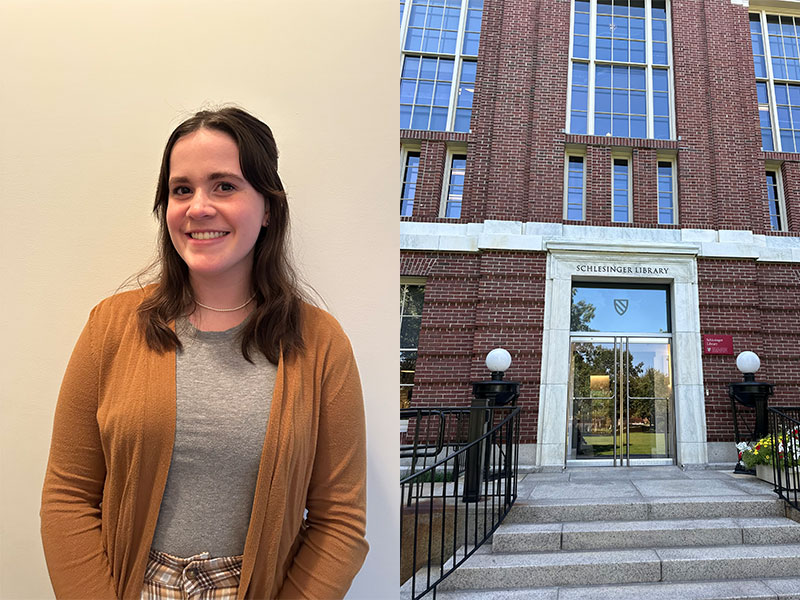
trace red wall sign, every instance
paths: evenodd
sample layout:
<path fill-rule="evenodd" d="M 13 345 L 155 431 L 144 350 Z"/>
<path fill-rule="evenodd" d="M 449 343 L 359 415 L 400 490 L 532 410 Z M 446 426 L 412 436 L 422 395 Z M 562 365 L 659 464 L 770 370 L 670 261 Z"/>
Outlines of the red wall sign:
<path fill-rule="evenodd" d="M 733 355 L 733 337 L 730 335 L 703 335 L 703 342 L 704 354 Z"/>

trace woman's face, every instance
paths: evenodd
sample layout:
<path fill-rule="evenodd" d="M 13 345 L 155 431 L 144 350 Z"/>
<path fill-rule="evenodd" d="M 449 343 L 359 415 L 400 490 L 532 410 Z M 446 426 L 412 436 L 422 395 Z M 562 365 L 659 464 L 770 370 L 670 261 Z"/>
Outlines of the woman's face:
<path fill-rule="evenodd" d="M 228 134 L 212 129 L 200 129 L 179 139 L 174 145 L 170 156 L 169 195 L 166 213 L 166 222 L 173 245 L 187 265 L 192 276 L 227 284 L 246 282 L 249 286 L 254 253 L 254 245 L 262 227 L 266 226 L 269 216 L 264 197 L 253 188 L 241 173 L 238 146 Z"/>

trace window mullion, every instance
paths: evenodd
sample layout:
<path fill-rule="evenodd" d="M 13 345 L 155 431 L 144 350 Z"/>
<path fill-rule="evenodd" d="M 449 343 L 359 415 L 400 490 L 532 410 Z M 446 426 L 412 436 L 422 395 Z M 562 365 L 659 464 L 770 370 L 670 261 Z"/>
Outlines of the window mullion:
<path fill-rule="evenodd" d="M 666 0 L 666 16 L 668 63 L 668 74 L 669 92 L 668 97 L 670 116 L 670 133 L 671 139 L 677 140 L 677 120 L 675 104 L 676 91 L 675 89 L 673 44 L 672 33 L 671 8 L 671 0 Z M 674 221 L 677 222 L 677 217 Z"/>
<path fill-rule="evenodd" d="M 567 76 L 567 90 L 566 111 L 565 132 L 571 132 L 572 91 L 573 70 L 575 62 L 574 52 L 575 22 L 575 2 L 573 1 L 570 8 L 570 28 L 569 49 L 568 47 L 570 61 Z"/>
<path fill-rule="evenodd" d="M 400 35 L 400 48 L 404 50 L 405 48 L 405 38 L 407 34 L 408 25 L 410 18 L 411 6 L 415 0 L 407 0 L 404 6 L 403 16 L 401 20 Z"/>
<path fill-rule="evenodd" d="M 769 35 L 767 27 L 766 11 L 760 11 L 760 15 L 762 32 L 762 42 L 764 46 L 765 57 L 767 76 L 767 90 L 771 122 L 772 128 L 773 146 L 776 151 L 782 151 L 781 138 L 780 134 L 776 99 L 774 87 L 774 75 L 772 65 L 772 60 Z"/>
<path fill-rule="evenodd" d="M 645 36 L 646 58 L 646 84 L 647 88 L 646 92 L 647 112 L 647 138 L 655 138 L 654 121 L 653 73 L 652 23 L 652 5 L 651 0 L 645 0 Z"/>
<path fill-rule="evenodd" d="M 455 50 L 453 73 L 448 111 L 447 131 L 454 131 L 455 126 L 456 108 L 460 84 L 461 70 L 463 59 L 462 54 L 468 8 L 468 0 L 461 0 L 461 6 Z"/>
<path fill-rule="evenodd" d="M 588 81 L 587 116 L 587 127 L 586 129 L 587 135 L 593 135 L 595 119 L 594 115 L 595 95 L 595 73 L 596 51 L 597 7 L 596 8 L 596 0 L 590 3 L 590 20 L 589 43 L 589 58 Z"/>

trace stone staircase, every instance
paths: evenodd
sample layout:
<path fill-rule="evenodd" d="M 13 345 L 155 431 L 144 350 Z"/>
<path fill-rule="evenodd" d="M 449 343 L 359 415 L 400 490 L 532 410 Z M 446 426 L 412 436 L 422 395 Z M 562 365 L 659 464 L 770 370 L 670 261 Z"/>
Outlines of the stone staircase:
<path fill-rule="evenodd" d="M 520 499 L 491 539 L 439 586 L 437 596 L 440 600 L 517 600 L 611 600 L 669 599 L 691 600 L 800 599 L 800 523 L 786 517 L 784 505 L 764 482 L 717 471 L 684 472 L 676 467 L 625 469 L 574 469 L 570 472 L 531 474 L 520 480 Z"/>

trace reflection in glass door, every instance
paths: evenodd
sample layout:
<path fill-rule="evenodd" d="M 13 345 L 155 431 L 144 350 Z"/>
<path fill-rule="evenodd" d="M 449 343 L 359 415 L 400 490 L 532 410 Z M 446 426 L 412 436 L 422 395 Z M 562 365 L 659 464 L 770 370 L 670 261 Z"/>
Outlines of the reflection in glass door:
<path fill-rule="evenodd" d="M 597 337 L 573 337 L 571 348 L 570 389 L 571 405 L 568 460 L 592 460 L 615 465 L 648 464 L 672 464 L 672 376 L 670 342 L 669 337 L 633 337 L 629 336 Z"/>

